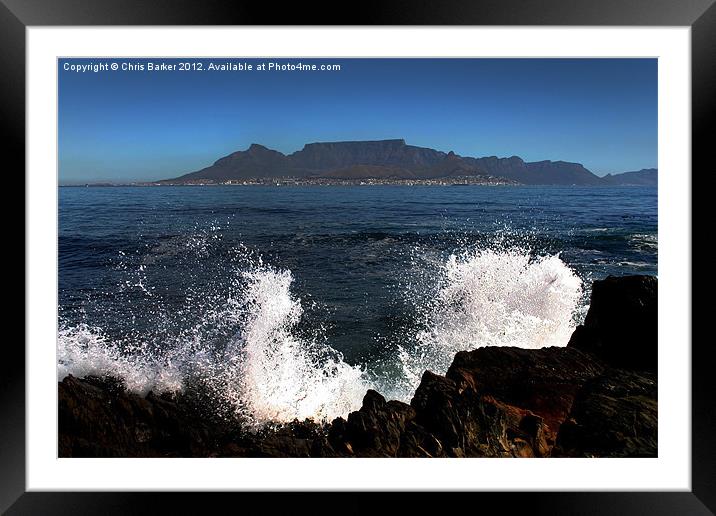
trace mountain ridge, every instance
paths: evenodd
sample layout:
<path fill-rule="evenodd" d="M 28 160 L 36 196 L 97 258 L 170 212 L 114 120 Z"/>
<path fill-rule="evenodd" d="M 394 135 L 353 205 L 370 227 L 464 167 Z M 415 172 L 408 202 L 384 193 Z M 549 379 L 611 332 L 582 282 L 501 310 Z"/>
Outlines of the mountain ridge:
<path fill-rule="evenodd" d="M 649 168 L 636 171 L 631 171 L 615 174 L 608 174 L 602 177 L 603 181 L 609 184 L 618 185 L 640 185 L 657 186 L 658 180 L 658 169 L 654 168 Z"/>
<path fill-rule="evenodd" d="M 429 180 L 442 178 L 480 176 L 504 179 L 514 182 L 531 185 L 566 185 L 651 184 L 641 171 L 607 176 L 600 178 L 579 163 L 546 160 L 526 163 L 519 155 L 503 158 L 494 156 L 480 157 L 460 156 L 452 151 L 446 152 L 426 147 L 408 145 L 404 139 L 320 142 L 306 143 L 301 150 L 285 154 L 254 142 L 245 150 L 236 151 L 217 159 L 211 166 L 171 179 L 156 181 L 161 184 L 218 183 L 237 180 L 289 177 L 307 179 L 369 179 Z"/>

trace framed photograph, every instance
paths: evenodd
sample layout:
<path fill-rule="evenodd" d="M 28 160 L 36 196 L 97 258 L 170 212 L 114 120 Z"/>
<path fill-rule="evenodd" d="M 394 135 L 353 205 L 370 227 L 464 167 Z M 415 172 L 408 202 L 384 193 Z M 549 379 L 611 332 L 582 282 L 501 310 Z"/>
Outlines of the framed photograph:
<path fill-rule="evenodd" d="M 709 347 L 692 337 L 692 173 L 704 159 L 713 109 L 716 10 L 711 1 L 605 4 L 597 13 L 589 3 L 450 3 L 432 8 L 387 3 L 346 20 L 255 6 L 148 5 L 109 1 L 82 8 L 74 2 L 2 2 L 2 113 L 25 193 L 25 347 L 10 347 L 8 363 L 17 364 L 3 380 L 2 506 L 9 514 L 152 511 L 145 490 L 163 507 L 206 511 L 209 493 L 332 491 L 469 492 L 481 497 L 502 497 L 538 513 L 584 512 L 713 513 L 714 454 Z M 356 508 L 370 509 L 370 498 L 351 495 Z M 189 500 L 167 492 L 202 492 Z"/>

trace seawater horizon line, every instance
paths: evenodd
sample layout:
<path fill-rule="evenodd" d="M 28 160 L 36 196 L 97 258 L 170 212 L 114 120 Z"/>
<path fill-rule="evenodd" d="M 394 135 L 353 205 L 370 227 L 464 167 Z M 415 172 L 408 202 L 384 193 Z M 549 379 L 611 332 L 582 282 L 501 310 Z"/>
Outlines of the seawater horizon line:
<path fill-rule="evenodd" d="M 209 183 L 187 183 L 183 184 L 161 183 L 167 180 L 157 180 L 155 181 L 131 181 L 127 182 L 97 181 L 72 182 L 58 183 L 58 188 L 111 187 L 161 187 L 165 188 L 174 187 L 206 187 L 237 186 L 275 187 L 275 184 L 261 183 L 241 183 L 235 182 Z M 490 184 L 484 183 L 466 185 L 473 187 L 492 187 L 553 188 L 633 188 L 637 187 L 648 188 L 657 188 L 657 185 L 623 184 L 534 184 L 512 183 Z M 454 186 L 428 183 L 422 183 L 418 180 L 413 180 L 414 184 L 388 183 L 345 184 L 340 182 L 319 184 L 287 184 L 279 185 L 288 187 L 293 186 L 301 187 L 318 186 L 326 187 L 367 186 L 399 186 L 408 187 L 412 186 L 425 187 L 432 187 Z M 285 180 L 287 178 L 264 178 L 273 179 Z M 246 181 L 250 181 L 254 178 L 247 178 Z M 305 180 L 307 178 L 296 178 Z"/>

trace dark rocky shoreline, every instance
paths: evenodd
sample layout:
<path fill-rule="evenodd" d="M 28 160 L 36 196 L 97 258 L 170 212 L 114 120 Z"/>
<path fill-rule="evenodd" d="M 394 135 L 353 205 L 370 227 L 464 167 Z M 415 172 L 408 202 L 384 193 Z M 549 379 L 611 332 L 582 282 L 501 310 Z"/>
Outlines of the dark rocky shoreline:
<path fill-rule="evenodd" d="M 140 396 L 126 391 L 120 382 L 111 378 L 77 378 L 70 376 L 59 382 L 59 457 L 657 457 L 657 278 L 650 276 L 610 277 L 593 283 L 591 304 L 583 326 L 576 328 L 567 347 L 555 347 L 533 350 L 510 347 L 489 347 L 457 353 L 445 377 L 426 370 L 410 404 L 387 400 L 380 394 L 369 389 L 359 410 L 323 426 L 306 420 L 252 433 L 237 423 L 218 419 L 189 393 Z"/>

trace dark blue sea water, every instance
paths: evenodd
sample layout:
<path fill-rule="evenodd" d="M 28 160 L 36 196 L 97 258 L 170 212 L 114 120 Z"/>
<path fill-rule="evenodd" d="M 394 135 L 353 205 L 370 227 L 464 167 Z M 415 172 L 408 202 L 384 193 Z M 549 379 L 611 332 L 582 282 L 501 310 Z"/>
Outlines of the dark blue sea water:
<path fill-rule="evenodd" d="M 64 187 L 59 190 L 59 307 L 61 360 L 71 370 L 91 371 L 91 362 L 117 360 L 140 350 L 143 362 L 132 362 L 131 367 L 147 366 L 148 356 L 170 362 L 161 349 L 225 350 L 228 342 L 257 343 L 252 349 L 268 360 L 290 363 L 264 350 L 303 345 L 337 351 L 343 354 L 334 360 L 359 368 L 384 385 L 399 368 L 397 354 L 411 347 L 411 340 L 431 339 L 430 350 L 450 339 L 449 349 L 475 345 L 470 339 L 491 340 L 490 331 L 512 336 L 499 328 L 517 328 L 514 339 L 528 339 L 529 335 L 560 327 L 559 310 L 574 312 L 565 316 L 576 320 L 583 316 L 590 281 L 610 275 L 657 274 L 657 189 L 652 187 L 312 186 L 312 187 L 204 186 L 173 187 Z M 98 359 L 89 348 L 101 344 L 105 349 Z M 174 355 L 174 361 L 192 362 L 182 353 Z M 535 326 L 537 320 L 549 321 L 552 326 Z M 85 353 L 62 359 L 62 353 Z M 553 292 L 553 301 L 539 293 Z M 571 311 L 571 298 L 580 298 Z"/>

